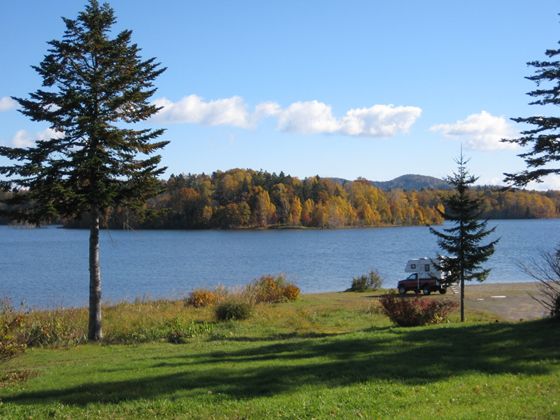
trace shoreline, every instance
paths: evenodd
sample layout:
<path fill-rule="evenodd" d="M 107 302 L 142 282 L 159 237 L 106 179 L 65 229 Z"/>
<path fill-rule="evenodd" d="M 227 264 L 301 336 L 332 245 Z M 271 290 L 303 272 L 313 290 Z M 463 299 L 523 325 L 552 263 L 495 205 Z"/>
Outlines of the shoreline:
<path fill-rule="evenodd" d="M 173 228 L 143 227 L 135 228 L 101 227 L 101 231 L 184 231 L 188 232 L 209 231 L 224 231 L 241 232 L 246 231 L 250 232 L 269 231 L 319 231 L 324 230 L 329 231 L 363 229 L 375 229 L 398 228 L 414 227 L 443 226 L 445 222 L 426 224 L 421 223 L 413 224 L 397 224 L 383 223 L 375 225 L 352 225 L 330 226 L 313 226 L 293 225 L 273 224 L 261 227 L 257 226 L 241 226 L 225 228 L 221 227 L 195 228 Z M 11 221 L 5 223 L 0 223 L 0 227 L 4 226 L 17 229 L 31 229 L 54 228 L 72 230 L 89 230 L 89 228 L 80 226 L 66 225 L 62 223 L 56 223 L 42 224 L 38 226 L 26 223 L 15 223 Z M 527 217 L 523 218 L 492 218 L 486 219 L 491 222 L 498 221 L 535 221 L 560 220 L 560 217 Z"/>
<path fill-rule="evenodd" d="M 534 281 L 530 282 L 518 282 L 496 283 L 465 284 L 465 306 L 467 311 L 482 312 L 489 314 L 491 318 L 495 317 L 496 321 L 516 321 L 540 319 L 547 316 L 543 307 L 532 296 L 539 296 L 539 282 Z M 101 304 L 105 307 L 114 307 L 124 303 L 131 304 L 147 302 L 176 302 L 184 300 L 188 295 L 184 296 L 153 298 L 147 296 L 113 301 L 106 301 Z M 60 305 L 51 307 L 25 307 L 28 311 L 47 312 L 61 310 L 87 310 L 87 305 L 74 305 L 64 306 Z M 309 296 L 334 295 L 350 293 L 361 295 L 369 300 L 374 292 L 349 292 L 341 290 L 336 291 L 308 292 L 301 293 L 302 297 Z M 460 294 L 450 291 L 444 295 L 433 293 L 427 298 L 438 299 L 449 299 L 459 302 Z M 396 290 L 393 288 L 384 288 L 381 290 Z M 408 296 L 415 296 L 409 292 Z"/>

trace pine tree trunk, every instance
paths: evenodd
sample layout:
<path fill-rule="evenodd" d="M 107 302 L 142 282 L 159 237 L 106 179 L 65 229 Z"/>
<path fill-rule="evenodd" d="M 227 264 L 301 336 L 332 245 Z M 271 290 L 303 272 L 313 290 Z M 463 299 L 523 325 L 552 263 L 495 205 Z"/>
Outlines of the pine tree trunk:
<path fill-rule="evenodd" d="M 101 298 L 101 282 L 100 259 L 99 241 L 100 221 L 99 211 L 95 209 L 91 211 L 89 248 L 89 261 L 90 283 L 89 310 L 89 316 L 88 339 L 91 341 L 99 341 L 103 338 L 102 329 Z"/>
<path fill-rule="evenodd" d="M 460 297 L 460 314 L 461 322 L 464 322 L 465 318 L 464 315 L 464 294 L 465 290 L 464 279 L 464 271 L 465 270 L 461 269 L 461 274 L 460 283 L 461 281 L 460 290 L 461 288 Z"/>

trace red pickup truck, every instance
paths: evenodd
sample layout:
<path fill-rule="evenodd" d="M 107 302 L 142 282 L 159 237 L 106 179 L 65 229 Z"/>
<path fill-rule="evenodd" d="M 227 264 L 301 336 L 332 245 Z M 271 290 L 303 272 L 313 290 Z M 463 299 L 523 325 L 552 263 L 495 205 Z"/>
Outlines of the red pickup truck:
<path fill-rule="evenodd" d="M 398 290 L 399 294 L 403 295 L 407 293 L 407 291 L 411 290 L 417 293 L 421 292 L 425 295 L 429 295 L 433 292 L 438 292 L 445 295 L 447 286 L 442 284 L 440 280 L 434 277 L 419 277 L 419 273 L 413 273 L 405 279 L 398 282 Z"/>

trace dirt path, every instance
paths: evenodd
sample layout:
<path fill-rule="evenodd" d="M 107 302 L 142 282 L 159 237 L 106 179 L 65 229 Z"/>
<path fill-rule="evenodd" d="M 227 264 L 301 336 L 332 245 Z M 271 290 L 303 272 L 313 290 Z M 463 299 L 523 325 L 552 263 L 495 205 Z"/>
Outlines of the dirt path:
<path fill-rule="evenodd" d="M 528 320 L 541 318 L 546 315 L 545 311 L 540 304 L 531 297 L 531 295 L 539 296 L 538 283 L 514 283 L 494 284 L 467 285 L 465 292 L 465 305 L 467 310 L 477 310 L 494 313 L 502 319 L 511 321 Z M 459 300 L 459 295 L 453 295 L 449 290 L 446 296 L 453 297 Z"/>

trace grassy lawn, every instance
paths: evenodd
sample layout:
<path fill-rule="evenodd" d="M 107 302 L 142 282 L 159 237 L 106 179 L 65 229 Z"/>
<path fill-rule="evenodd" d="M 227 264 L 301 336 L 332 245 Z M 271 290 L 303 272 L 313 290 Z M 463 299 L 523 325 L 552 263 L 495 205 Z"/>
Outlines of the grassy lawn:
<path fill-rule="evenodd" d="M 513 323 L 484 321 L 493 317 L 479 314 L 471 317 L 478 320 L 462 325 L 454 323 L 420 328 L 395 328 L 379 311 L 371 294 L 333 293 L 306 296 L 294 303 L 259 306 L 253 318 L 247 321 L 216 324 L 209 333 L 192 338 L 184 344 L 150 343 L 135 345 L 82 345 L 65 349 L 30 349 L 24 354 L 0 365 L 0 418 L 69 418 L 82 417 L 151 418 L 155 416 L 190 418 L 380 418 L 424 418 L 438 416 L 449 418 L 560 418 L 560 325 L 547 321 Z M 198 310 L 202 321 L 208 317 L 207 310 Z"/>

